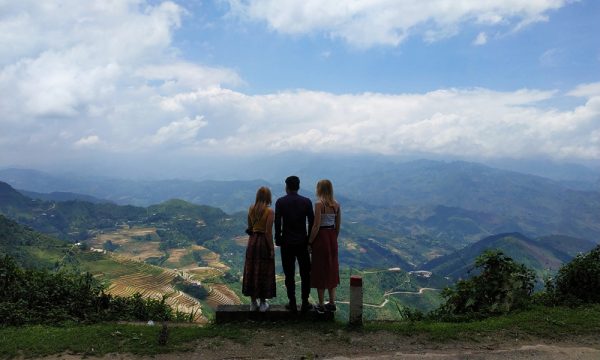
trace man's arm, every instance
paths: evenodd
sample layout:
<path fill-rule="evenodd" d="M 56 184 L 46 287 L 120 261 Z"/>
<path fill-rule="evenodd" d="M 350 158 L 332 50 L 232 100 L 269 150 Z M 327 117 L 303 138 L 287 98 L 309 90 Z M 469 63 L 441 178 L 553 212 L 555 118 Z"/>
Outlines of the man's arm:
<path fill-rule="evenodd" d="M 275 235 L 274 233 L 275 241 L 275 245 L 277 246 L 281 246 L 282 237 L 281 218 L 281 207 L 280 202 L 281 201 L 277 200 L 275 206 L 275 218 L 274 222 L 275 226 Z"/>
<path fill-rule="evenodd" d="M 310 239 L 312 229 L 314 222 L 314 215 L 312 203 L 310 199 L 308 199 L 308 205 L 307 203 L 308 208 L 307 212 L 308 228 L 308 235 L 307 240 Z"/>

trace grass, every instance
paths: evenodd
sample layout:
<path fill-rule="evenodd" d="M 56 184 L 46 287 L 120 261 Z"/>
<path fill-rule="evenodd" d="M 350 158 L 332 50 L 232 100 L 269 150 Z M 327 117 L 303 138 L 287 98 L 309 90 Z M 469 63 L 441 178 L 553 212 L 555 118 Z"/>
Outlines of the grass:
<path fill-rule="evenodd" d="M 167 352 L 193 350 L 193 339 L 218 337 L 241 341 L 243 331 L 240 327 L 222 326 L 209 326 L 205 327 L 191 326 L 173 326 L 169 327 L 168 343 L 164 346 L 158 345 L 158 337 L 162 326 L 130 325 L 106 323 L 91 325 L 73 325 L 61 327 L 37 326 L 13 327 L 0 328 L 0 358 L 10 358 L 20 356 L 26 357 L 43 356 L 67 352 L 85 355 L 101 356 L 110 353 L 131 353 L 141 355 L 148 355 Z"/>
<path fill-rule="evenodd" d="M 195 348 L 194 340 L 211 339 L 228 339 L 242 343 L 251 339 L 252 332 L 258 328 L 262 331 L 272 331 L 275 335 L 286 329 L 291 330 L 300 337 L 318 333 L 329 333 L 340 330 L 346 333 L 363 333 L 386 331 L 402 337 L 420 336 L 432 342 L 440 342 L 457 340 L 474 342 L 491 337 L 500 341 L 518 338 L 535 338 L 549 340 L 559 340 L 572 339 L 578 336 L 596 336 L 600 331 L 600 304 L 577 308 L 551 307 L 537 307 L 514 314 L 465 323 L 449 323 L 428 321 L 408 322 L 368 322 L 361 328 L 350 328 L 344 323 L 338 322 L 324 323 L 302 322 L 252 324 L 246 323 L 218 325 L 214 324 L 205 327 L 189 326 L 169 326 L 169 342 L 164 346 L 158 345 L 158 336 L 161 326 L 107 324 L 85 325 L 70 325 L 58 327 L 40 326 L 10 327 L 0 328 L 0 357 L 28 357 L 67 353 L 98 356 L 110 353 L 129 353 L 145 355 L 177 351 L 189 351 Z"/>
<path fill-rule="evenodd" d="M 386 330 L 396 332 L 403 335 L 423 334 L 433 341 L 465 339 L 472 335 L 481 336 L 507 336 L 520 335 L 548 339 L 561 339 L 581 335 L 590 335 L 600 333 L 600 305 L 589 305 L 581 308 L 550 307 L 535 307 L 528 310 L 502 316 L 488 318 L 483 320 L 460 323 L 453 323 L 429 321 L 407 322 L 373 322 L 366 325 L 364 330 Z"/>

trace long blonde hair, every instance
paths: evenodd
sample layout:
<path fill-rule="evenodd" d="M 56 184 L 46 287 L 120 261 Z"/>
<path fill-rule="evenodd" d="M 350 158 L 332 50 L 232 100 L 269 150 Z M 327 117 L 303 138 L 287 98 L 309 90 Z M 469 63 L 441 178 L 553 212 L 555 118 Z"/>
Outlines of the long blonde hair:
<path fill-rule="evenodd" d="M 271 205 L 272 201 L 271 191 L 268 187 L 264 187 L 264 186 L 259 188 L 256 194 L 256 199 L 254 205 L 251 206 L 250 211 L 250 216 L 253 217 L 257 216 L 261 216 L 266 208 Z"/>
<path fill-rule="evenodd" d="M 335 201 L 333 191 L 333 187 L 331 181 L 326 179 L 318 181 L 316 188 L 316 194 L 317 196 L 323 204 L 329 207 L 334 207 Z"/>

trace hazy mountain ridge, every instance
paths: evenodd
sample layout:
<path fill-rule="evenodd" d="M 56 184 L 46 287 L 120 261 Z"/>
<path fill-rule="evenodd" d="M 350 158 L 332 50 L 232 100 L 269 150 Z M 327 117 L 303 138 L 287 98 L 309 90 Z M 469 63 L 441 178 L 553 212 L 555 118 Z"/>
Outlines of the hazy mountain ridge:
<path fill-rule="evenodd" d="M 298 158 L 298 162 L 286 166 L 297 168 L 302 180 L 300 192 L 314 198 L 312 180 L 318 176 L 330 177 L 334 183 L 336 196 L 342 204 L 344 221 L 343 235 L 348 236 L 350 250 L 356 245 L 363 253 L 371 248 L 374 254 L 388 254 L 392 261 L 383 263 L 379 255 L 372 257 L 385 266 L 412 266 L 454 251 L 490 235 L 506 232 L 519 232 L 531 237 L 560 234 L 592 240 L 600 239 L 600 193 L 576 191 L 565 187 L 559 182 L 545 178 L 492 168 L 476 163 L 421 160 L 406 162 L 387 162 L 377 158 L 345 158 L 341 161 L 319 161 L 311 163 L 315 158 Z M 152 199 L 158 203 L 174 198 L 180 198 L 194 203 L 215 206 L 227 212 L 244 211 L 254 200 L 256 189 L 263 185 L 271 186 L 274 200 L 283 193 L 283 181 L 277 186 L 262 180 L 250 181 L 197 181 L 179 180 L 145 181 L 98 179 L 88 183 L 72 176 L 63 186 L 79 182 L 78 189 L 94 189 L 95 193 L 111 194 L 110 199 L 122 203 L 146 203 Z M 21 188 L 29 182 L 38 187 L 58 186 L 59 178 L 34 172 L 17 170 L 0 171 L 0 179 L 8 177 L 18 180 Z M 351 252 L 347 253 L 349 261 L 354 264 L 359 260 Z M 259 171 L 272 176 L 278 172 Z"/>
<path fill-rule="evenodd" d="M 152 226 L 157 228 L 165 247 L 182 247 L 194 245 L 206 245 L 220 254 L 232 254 L 229 259 L 239 267 L 243 265 L 243 249 L 232 239 L 242 235 L 246 225 L 246 212 L 228 214 L 220 209 L 210 206 L 193 204 L 180 199 L 173 199 L 145 208 L 128 205 L 118 205 L 110 203 L 92 203 L 81 201 L 49 202 L 27 198 L 7 184 L 0 182 L 2 189 L 0 196 L 4 201 L 0 202 L 0 212 L 24 224 L 44 233 L 53 235 L 65 240 L 80 241 L 88 239 L 103 231 L 112 231 L 124 224 L 131 226 Z M 362 268 L 399 266 L 405 269 L 411 269 L 415 266 L 408 262 L 416 256 L 414 252 L 398 252 L 393 242 L 387 243 L 387 238 L 393 238 L 393 234 L 385 234 L 379 239 L 380 232 L 360 224 L 346 224 L 344 228 L 344 235 L 341 241 L 340 258 L 344 266 L 352 266 Z"/>
<path fill-rule="evenodd" d="M 529 238 L 519 233 L 504 233 L 487 237 L 451 254 L 440 257 L 422 265 L 423 269 L 431 271 L 443 276 L 447 276 L 455 279 L 468 277 L 474 266 L 475 260 L 484 250 L 498 249 L 516 261 L 522 263 L 536 271 L 540 277 L 549 272 L 558 270 L 562 264 L 569 261 L 579 253 L 585 253 L 597 245 L 590 241 L 562 236 L 551 236 L 534 239 Z"/>
<path fill-rule="evenodd" d="M 491 231 L 516 231 L 535 236 L 557 233 L 592 239 L 600 236 L 600 192 L 585 192 L 568 189 L 555 181 L 535 176 L 500 170 L 478 164 L 461 162 L 445 163 L 434 161 L 416 161 L 399 164 L 396 167 L 356 177 L 347 182 L 341 182 L 337 188 L 338 192 L 369 204 L 390 207 L 424 207 L 441 205 L 500 217 L 500 228 Z"/>
<path fill-rule="evenodd" d="M 107 200 L 100 199 L 89 195 L 80 194 L 69 192 L 60 192 L 60 191 L 48 193 L 42 193 L 31 191 L 16 189 L 20 193 L 32 199 L 36 199 L 46 201 L 57 201 L 61 202 L 68 201 L 83 201 L 93 203 L 111 203 L 111 201 Z"/>
<path fill-rule="evenodd" d="M 229 212 L 239 211 L 247 207 L 254 199 L 256 191 L 260 186 L 274 186 L 263 180 L 237 181 L 221 181 L 205 180 L 201 181 L 181 180 L 132 180 L 95 177 L 57 176 L 34 170 L 14 169 L 0 170 L 0 181 L 4 181 L 17 188 L 45 194 L 55 192 L 68 192 L 86 195 L 105 200 L 114 202 L 120 205 L 148 206 L 176 198 L 199 204 L 211 205 Z"/>

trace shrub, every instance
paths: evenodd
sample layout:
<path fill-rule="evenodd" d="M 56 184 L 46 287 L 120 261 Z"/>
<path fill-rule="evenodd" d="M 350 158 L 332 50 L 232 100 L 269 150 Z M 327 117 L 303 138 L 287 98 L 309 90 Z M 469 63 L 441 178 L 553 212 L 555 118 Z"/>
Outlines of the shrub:
<path fill-rule="evenodd" d="M 551 290 L 554 292 L 553 297 L 558 304 L 578 305 L 584 303 L 600 303 L 600 245 L 586 254 L 576 256 L 573 260 L 561 267 L 557 275 Z"/>
<path fill-rule="evenodd" d="M 475 264 L 480 270 L 480 274 L 469 279 L 460 281 L 452 288 L 446 288 L 442 293 L 445 303 L 432 315 L 447 319 L 460 319 L 479 318 L 499 314 L 507 313 L 515 309 L 521 308 L 529 304 L 535 281 L 535 273 L 522 264 L 517 263 L 500 251 L 487 251 L 478 257 Z"/>
<path fill-rule="evenodd" d="M 129 320 L 180 320 L 182 315 L 173 312 L 172 308 L 165 303 L 165 298 L 160 300 L 148 298 L 144 299 L 140 294 L 136 294 L 131 297 L 116 297 L 103 293 L 103 288 L 89 273 L 81 274 L 66 271 L 52 272 L 45 270 L 37 270 L 21 269 L 11 257 L 0 257 L 0 325 L 45 324 L 54 324 L 68 321 L 92 323 L 102 321 Z"/>

